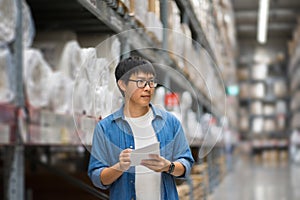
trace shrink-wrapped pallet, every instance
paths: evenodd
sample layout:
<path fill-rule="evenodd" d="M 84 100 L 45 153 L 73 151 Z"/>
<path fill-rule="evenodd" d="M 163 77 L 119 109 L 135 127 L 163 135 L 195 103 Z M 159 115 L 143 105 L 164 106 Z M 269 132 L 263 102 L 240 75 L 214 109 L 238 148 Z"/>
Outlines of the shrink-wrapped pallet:
<path fill-rule="evenodd" d="M 114 37 L 111 37 L 101 43 L 96 47 L 95 46 L 97 58 L 102 58 L 106 59 L 109 64 L 109 79 L 108 77 L 109 85 L 109 90 L 112 91 L 116 86 L 115 78 L 114 74 L 115 70 L 116 67 L 119 62 L 121 55 L 121 44 L 119 40 L 116 36 L 112 36 Z"/>
<path fill-rule="evenodd" d="M 13 90 L 15 81 L 11 79 L 10 75 L 12 72 L 12 57 L 8 47 L 4 46 L 2 47 L 0 47 L 0 103 L 7 103 L 12 101 L 15 95 L 14 94 Z"/>
<path fill-rule="evenodd" d="M 76 79 L 75 84 L 74 82 L 73 103 L 73 107 L 75 112 L 77 113 L 89 115 L 93 115 L 94 114 L 93 109 L 93 96 L 94 86 L 93 84 L 97 82 L 97 77 L 95 73 L 96 57 L 96 50 L 93 48 L 87 48 L 81 50 L 81 55 L 82 61 L 79 73 L 79 75 Z"/>
<path fill-rule="evenodd" d="M 17 11 L 16 1 L 12 0 L 3 0 L 1 1 L 0 2 L 0 19 L 1 17 L 0 24 L 0 44 L 3 44 L 11 42 L 15 37 L 16 34 L 15 29 L 16 27 Z"/>
<path fill-rule="evenodd" d="M 50 67 L 44 59 L 42 54 L 39 50 L 33 49 L 27 49 L 24 53 L 24 71 L 23 76 L 26 91 L 26 95 L 30 104 L 34 107 L 40 108 L 43 107 L 48 107 L 50 98 L 51 90 L 50 79 L 53 73 Z"/>
<path fill-rule="evenodd" d="M 11 42 L 15 39 L 16 35 L 17 22 L 18 14 L 19 11 L 17 7 L 16 1 L 12 0 L 1 0 L 0 3 L 0 19 L 1 17 L 0 24 L 0 45 L 5 44 L 7 44 Z M 32 44 L 34 38 L 35 32 L 35 30 L 32 16 L 31 15 L 30 9 L 27 4 L 25 0 L 21 0 L 22 6 L 22 32 L 23 46 L 26 47 L 30 47 Z"/>
<path fill-rule="evenodd" d="M 81 49 L 77 41 L 75 40 L 73 40 L 66 43 L 63 49 L 61 57 L 57 67 L 57 70 L 62 72 L 62 73 L 68 77 L 73 80 L 75 80 L 77 76 L 82 63 L 82 60 Z"/>

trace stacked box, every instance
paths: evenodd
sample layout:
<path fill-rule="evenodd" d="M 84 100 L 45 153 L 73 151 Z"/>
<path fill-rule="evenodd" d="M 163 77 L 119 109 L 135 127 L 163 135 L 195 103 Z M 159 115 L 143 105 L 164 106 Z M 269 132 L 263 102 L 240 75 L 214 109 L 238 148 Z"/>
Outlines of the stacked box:
<path fill-rule="evenodd" d="M 187 183 L 182 183 L 184 184 L 178 185 L 176 186 L 177 188 L 178 195 L 180 200 L 187 200 L 191 197 L 189 197 L 190 189 L 189 185 L 185 184 Z"/>

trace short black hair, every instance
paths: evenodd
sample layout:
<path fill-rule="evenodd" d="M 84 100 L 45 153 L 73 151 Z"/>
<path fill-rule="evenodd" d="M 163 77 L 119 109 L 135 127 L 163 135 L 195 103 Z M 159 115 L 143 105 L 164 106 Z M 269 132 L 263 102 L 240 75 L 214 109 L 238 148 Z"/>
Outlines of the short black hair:
<path fill-rule="evenodd" d="M 140 57 L 134 56 L 135 57 L 131 57 L 121 60 L 123 61 L 120 61 L 116 68 L 115 73 L 116 82 L 119 80 L 128 81 L 129 77 L 133 74 L 141 72 L 149 74 L 153 74 L 155 77 L 156 73 L 155 70 L 153 66 L 149 61 L 145 59 Z"/>
<path fill-rule="evenodd" d="M 115 74 L 116 82 L 118 82 L 120 80 L 124 81 L 126 85 L 128 82 L 128 80 L 132 74 L 136 74 L 141 72 L 143 73 L 150 74 L 154 75 L 155 78 L 156 74 L 156 73 L 154 68 L 150 61 L 147 60 L 141 57 L 136 56 L 132 56 L 132 57 L 127 58 L 120 61 L 117 66 L 115 70 Z M 122 90 L 120 90 L 123 96 L 124 96 Z"/>

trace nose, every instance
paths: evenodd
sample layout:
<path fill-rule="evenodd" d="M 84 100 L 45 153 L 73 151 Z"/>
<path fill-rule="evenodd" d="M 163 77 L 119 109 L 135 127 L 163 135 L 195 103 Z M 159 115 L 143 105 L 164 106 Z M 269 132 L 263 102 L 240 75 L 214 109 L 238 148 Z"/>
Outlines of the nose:
<path fill-rule="evenodd" d="M 144 90 L 150 90 L 150 82 L 147 82 L 144 88 Z"/>

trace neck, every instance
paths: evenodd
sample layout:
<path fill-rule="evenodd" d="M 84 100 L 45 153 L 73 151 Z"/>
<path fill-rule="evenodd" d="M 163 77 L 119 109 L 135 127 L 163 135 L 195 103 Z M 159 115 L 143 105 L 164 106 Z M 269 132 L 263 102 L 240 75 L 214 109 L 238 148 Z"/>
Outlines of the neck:
<path fill-rule="evenodd" d="M 126 103 L 124 107 L 124 115 L 127 117 L 133 118 L 140 117 L 144 115 L 149 111 L 150 107 L 149 105 L 147 106 L 134 106 L 127 103 Z"/>

